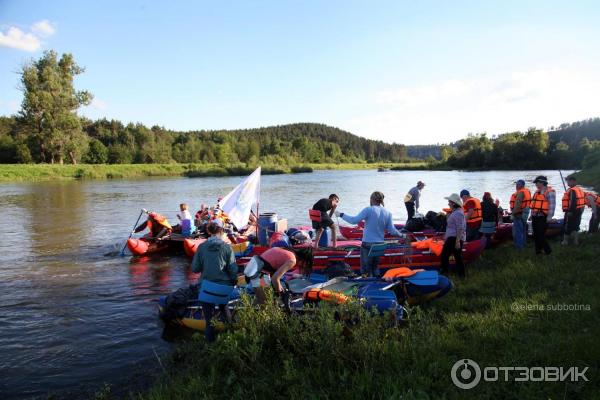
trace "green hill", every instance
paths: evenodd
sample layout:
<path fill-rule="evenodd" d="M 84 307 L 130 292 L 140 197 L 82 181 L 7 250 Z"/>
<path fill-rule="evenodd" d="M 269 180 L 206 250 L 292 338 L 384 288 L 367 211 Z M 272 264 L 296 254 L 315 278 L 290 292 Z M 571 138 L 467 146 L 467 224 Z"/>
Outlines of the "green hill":
<path fill-rule="evenodd" d="M 363 138 L 337 128 L 321 124 L 303 123 L 239 130 L 192 131 L 188 132 L 175 131 L 156 126 L 149 128 L 142 124 L 124 124 L 119 121 L 102 119 L 97 121 L 83 120 L 82 124 L 88 140 L 87 148 L 82 159 L 84 163 L 98 164 L 103 163 L 117 164 L 140 163 L 210 163 L 231 164 L 244 163 L 255 164 L 259 162 L 273 164 L 330 163 L 353 162 L 401 162 L 407 160 L 406 146 L 399 144 L 391 144 Z M 14 117 L 0 117 L 0 163 L 49 162 L 42 157 L 35 137 L 24 129 Z"/>

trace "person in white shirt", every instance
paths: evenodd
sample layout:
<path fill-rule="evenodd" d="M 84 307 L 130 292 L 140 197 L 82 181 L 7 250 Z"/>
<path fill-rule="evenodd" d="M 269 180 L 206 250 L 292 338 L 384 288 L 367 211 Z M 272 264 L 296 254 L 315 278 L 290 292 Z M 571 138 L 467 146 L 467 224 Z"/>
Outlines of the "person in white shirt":
<path fill-rule="evenodd" d="M 177 214 L 177 218 L 180 220 L 181 230 L 182 235 L 187 236 L 191 235 L 192 229 L 192 218 L 186 203 L 180 203 L 180 209 L 181 213 Z"/>

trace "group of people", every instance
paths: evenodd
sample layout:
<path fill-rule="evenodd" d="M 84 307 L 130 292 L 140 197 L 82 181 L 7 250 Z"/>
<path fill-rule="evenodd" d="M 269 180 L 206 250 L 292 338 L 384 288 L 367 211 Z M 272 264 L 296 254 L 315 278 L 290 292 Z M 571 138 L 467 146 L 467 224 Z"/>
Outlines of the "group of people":
<path fill-rule="evenodd" d="M 526 182 L 522 179 L 515 181 L 515 192 L 510 196 L 508 213 L 512 221 L 512 232 L 514 246 L 520 250 L 525 248 L 527 235 L 527 221 L 531 219 L 536 254 L 550 254 L 552 250 L 546 238 L 546 231 L 549 223 L 555 220 L 556 194 L 554 189 L 548 185 L 548 180 L 546 176 L 541 175 L 532 180 L 535 187 L 533 194 L 526 186 Z M 485 192 L 481 201 L 471 196 L 469 190 L 463 189 L 459 195 L 453 194 L 447 198 L 451 203 L 448 218 L 449 223 L 455 222 L 460 216 L 453 217 L 455 206 L 460 205 L 463 211 L 465 220 L 465 232 L 463 240 L 468 241 L 475 240 L 484 235 L 487 239 L 489 244 L 499 222 L 501 222 L 505 211 L 501 207 L 498 199 L 494 200 L 489 192 Z M 600 221 L 598 214 L 600 207 L 600 196 L 594 193 L 586 192 L 577 185 L 576 176 L 571 175 L 566 178 L 567 188 L 561 203 L 564 214 L 564 235 L 562 244 L 567 245 L 571 243 L 577 245 L 582 214 L 586 205 L 591 209 L 592 215 L 589 224 L 589 233 L 598 232 Z M 419 206 L 419 200 L 424 183 L 419 181 L 415 187 L 411 188 L 405 198 L 405 203 L 409 219 L 413 217 Z M 451 240 L 447 248 L 458 245 Z M 452 237 L 446 233 L 446 237 Z"/>
<path fill-rule="evenodd" d="M 226 241 L 235 243 L 238 235 L 253 232 L 257 226 L 257 218 L 253 211 L 251 211 L 247 225 L 239 229 L 229 221 L 227 217 L 220 209 L 218 202 L 222 199 L 218 198 L 216 206 L 212 207 L 201 204 L 200 208 L 195 214 L 193 219 L 186 202 L 179 205 L 180 211 L 177 215 L 179 223 L 172 226 L 164 215 L 157 212 L 147 212 L 147 219 L 134 229 L 131 233 L 138 233 L 148 229 L 150 237 L 157 240 L 162 240 L 174 233 L 189 237 L 195 234 L 202 236 L 211 236 L 207 228 L 211 222 L 217 220 L 221 221 L 226 235 Z"/>
<path fill-rule="evenodd" d="M 525 249 L 527 234 L 527 221 L 531 219 L 536 254 L 550 254 L 552 250 L 546 238 L 548 223 L 554 221 L 556 198 L 555 190 L 549 185 L 547 177 L 541 175 L 533 179 L 536 189 L 532 195 L 524 180 L 520 179 L 515 182 L 515 191 L 510 197 L 508 210 L 503 210 L 498 199 L 494 199 L 490 192 L 485 192 L 481 200 L 472 196 L 468 189 L 464 189 L 445 198 L 448 202 L 444 245 L 441 256 L 441 273 L 447 272 L 450 256 L 454 256 L 458 276 L 464 276 L 465 270 L 462 258 L 462 249 L 465 242 L 475 240 L 485 236 L 489 246 L 498 225 L 503 219 L 505 212 L 509 215 L 512 221 L 512 232 L 514 245 L 518 249 Z M 313 228 L 316 232 L 314 247 L 319 247 L 319 240 L 324 229 L 331 228 L 332 244 L 336 248 L 336 226 L 331 217 L 334 215 L 351 224 L 365 222 L 361 247 L 361 273 L 370 276 L 378 276 L 378 257 L 368 257 L 372 247 L 383 242 L 386 230 L 391 236 L 403 236 L 392 223 L 392 214 L 384 208 L 384 195 L 380 192 L 373 192 L 370 197 L 370 205 L 354 216 L 339 212 L 337 208 L 340 200 L 338 194 L 333 194 L 316 202 L 312 209 L 321 213 L 319 218 L 313 220 Z M 564 245 L 571 243 L 577 245 L 582 213 L 586 205 L 591 208 L 592 216 L 589 225 L 589 232 L 597 232 L 600 221 L 598 214 L 600 207 L 600 196 L 590 192 L 584 192 L 577 184 L 575 176 L 571 175 L 566 180 L 568 187 L 562 199 L 562 209 L 565 214 L 564 221 Z M 420 206 L 419 202 L 425 183 L 419 180 L 416 185 L 410 189 L 404 199 L 409 220 L 414 217 Z"/>
<path fill-rule="evenodd" d="M 214 327 L 212 321 L 216 305 L 218 305 L 221 315 L 225 321 L 229 321 L 231 317 L 227 305 L 227 301 L 238 280 L 238 266 L 231 246 L 226 240 L 223 220 L 219 219 L 214 219 L 207 224 L 208 240 L 199 246 L 193 258 L 192 265 L 193 272 L 201 274 L 200 279 L 201 286 L 200 303 L 205 320 L 205 335 L 207 342 L 215 341 Z M 247 282 L 254 291 L 257 303 L 262 304 L 266 300 L 262 283 L 270 281 L 275 295 L 282 298 L 284 304 L 289 303 L 289 295 L 281 281 L 285 273 L 297 266 L 303 274 L 309 274 L 312 270 L 313 256 L 312 247 L 298 248 L 289 248 L 275 247 L 267 250 L 260 255 L 254 255 L 244 268 L 243 273 Z M 212 286 L 212 290 L 221 294 L 223 301 L 215 303 L 215 300 L 203 301 L 202 294 L 202 281 L 208 281 Z M 215 285 L 218 290 L 214 290 Z"/>
<path fill-rule="evenodd" d="M 338 211 L 340 199 L 336 193 L 319 200 L 313 205 L 311 217 L 316 233 L 314 247 L 317 247 L 325 228 L 331 229 L 333 247 L 337 246 L 337 229 L 332 217 L 335 216 L 351 224 L 365 223 L 360 251 L 361 274 L 365 276 L 379 276 L 379 255 L 373 255 L 373 248 L 385 242 L 385 233 L 398 237 L 405 236 L 394 226 L 391 212 L 384 207 L 384 193 L 376 191 L 369 196 L 369 205 L 355 215 Z M 490 239 L 504 212 L 495 199 L 486 191 L 481 201 L 464 188 L 459 194 L 453 193 L 445 198 L 448 202 L 444 243 L 441 255 L 441 273 L 448 273 L 450 256 L 454 257 L 457 273 L 462 278 L 465 274 L 465 268 L 462 258 L 462 249 L 466 241 L 477 239 L 484 235 Z M 224 301 L 217 303 L 224 318 L 230 318 L 226 301 L 238 280 L 238 268 L 233 251 L 227 239 L 226 222 L 213 211 L 202 207 L 195 217 L 204 225 L 209 236 L 208 240 L 199 246 L 192 262 L 192 271 L 201 273 L 200 282 L 207 281 L 216 286 Z M 536 254 L 552 252 L 545 235 L 548 222 L 553 220 L 556 201 L 556 195 L 545 176 L 539 176 L 533 181 L 537 190 L 532 194 L 527 188 L 524 180 L 515 181 L 516 189 L 509 201 L 515 247 L 522 249 L 525 245 L 527 220 L 531 217 Z M 260 255 L 253 256 L 243 269 L 243 274 L 255 293 L 257 302 L 265 302 L 263 287 L 266 281 L 270 282 L 276 296 L 281 297 L 285 304 L 290 299 L 281 280 L 285 273 L 296 267 L 304 274 L 311 273 L 313 260 L 313 246 L 299 248 L 279 247 L 271 248 Z M 571 239 L 576 245 L 582 212 L 586 204 L 592 208 L 591 232 L 597 231 L 599 221 L 597 212 L 600 205 L 600 196 L 590 193 L 586 193 L 577 185 L 574 176 L 568 176 L 567 181 L 569 187 L 562 200 L 562 207 L 565 214 L 565 240 Z M 201 291 L 200 300 L 206 323 L 205 333 L 207 341 L 215 340 L 212 320 L 215 309 L 215 300 L 203 301 Z M 421 191 L 426 185 L 420 180 L 404 199 L 410 218 L 418 211 Z M 158 235 L 169 229 L 165 218 L 152 212 L 145 225 Z M 190 219 L 182 204 L 183 218 Z M 256 216 L 251 216 L 249 224 L 256 223 Z"/>
<path fill-rule="evenodd" d="M 546 232 L 549 223 L 555 221 L 556 197 L 556 192 L 548 183 L 547 176 L 539 175 L 533 181 L 536 189 L 532 192 L 527 188 L 524 180 L 520 179 L 515 182 L 515 191 L 511 196 L 509 203 L 510 207 L 510 217 L 512 221 L 512 232 L 514 246 L 520 250 L 525 248 L 527 236 L 527 221 L 531 221 L 536 254 L 551 254 L 552 250 L 546 238 Z M 562 244 L 567 245 L 571 244 L 578 245 L 578 236 L 582 215 L 586 205 L 592 210 L 592 216 L 589 222 L 589 232 L 597 232 L 599 223 L 598 214 L 598 207 L 600 207 L 600 199 L 598 195 L 590 192 L 586 192 L 577 185 L 576 177 L 572 175 L 566 178 L 567 187 L 562 199 L 561 206 L 564 213 L 563 227 L 564 235 Z"/>

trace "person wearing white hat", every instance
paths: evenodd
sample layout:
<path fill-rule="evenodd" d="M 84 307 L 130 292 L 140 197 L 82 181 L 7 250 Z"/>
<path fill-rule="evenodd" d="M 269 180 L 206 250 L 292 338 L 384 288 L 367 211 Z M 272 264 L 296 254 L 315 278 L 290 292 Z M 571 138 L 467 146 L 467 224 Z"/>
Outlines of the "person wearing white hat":
<path fill-rule="evenodd" d="M 462 202 L 461 198 L 458 194 L 454 193 L 449 196 L 444 198 L 448 200 L 449 207 L 452 211 L 447 218 L 447 226 L 444 239 L 445 240 L 441 256 L 441 264 L 440 273 L 447 273 L 449 268 L 449 258 L 451 254 L 454 255 L 456 270 L 461 278 L 465 276 L 465 268 L 462 259 L 462 248 L 463 244 L 466 239 L 466 218 L 462 208 Z"/>

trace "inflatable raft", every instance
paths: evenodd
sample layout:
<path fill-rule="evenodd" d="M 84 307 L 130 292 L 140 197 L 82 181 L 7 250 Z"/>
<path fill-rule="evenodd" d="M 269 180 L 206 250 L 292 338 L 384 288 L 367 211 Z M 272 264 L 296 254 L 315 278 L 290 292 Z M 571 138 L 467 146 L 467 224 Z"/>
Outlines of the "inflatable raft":
<path fill-rule="evenodd" d="M 441 263 L 440 256 L 444 241 L 439 237 L 429 237 L 410 244 L 396 243 L 389 243 L 384 255 L 380 258 L 379 267 L 381 271 L 393 268 L 404 267 L 413 268 L 438 269 Z M 361 242 L 357 240 L 349 240 L 345 241 L 338 241 L 338 248 L 319 248 L 314 251 L 313 268 L 315 272 L 321 271 L 335 261 L 341 261 L 349 264 L 354 270 L 359 271 L 360 267 L 360 250 Z M 486 239 L 481 239 L 474 241 L 466 242 L 463 248 L 463 262 L 470 263 L 477 259 L 485 249 Z M 270 248 L 265 246 L 248 247 L 243 253 L 236 251 L 236 258 L 238 265 L 242 266 L 246 264 L 252 256 L 261 254 Z M 186 254 L 192 257 L 199 243 L 195 242 L 193 238 L 184 242 Z M 311 244 L 305 244 L 293 247 L 305 247 Z M 452 266 L 454 262 L 452 258 L 449 262 Z"/>
<path fill-rule="evenodd" d="M 183 238 L 172 237 L 166 238 L 160 241 L 146 236 L 139 238 L 130 238 L 127 242 L 127 246 L 133 256 L 139 256 L 170 252 L 179 252 L 183 251 Z"/>
<path fill-rule="evenodd" d="M 397 268 L 388 271 L 384 279 L 368 278 L 337 277 L 329 280 L 325 275 L 312 273 L 309 278 L 288 276 L 286 282 L 291 294 L 291 311 L 301 314 L 306 310 L 305 305 L 317 305 L 322 302 L 340 304 L 355 300 L 368 310 L 376 310 L 380 313 L 389 312 L 397 320 L 404 318 L 404 305 L 418 305 L 444 296 L 453 288 L 452 283 L 447 277 L 440 275 L 435 271 L 428 271 L 422 270 L 416 271 L 403 268 Z M 175 302 L 168 296 L 160 297 L 158 306 L 159 317 L 168 323 L 200 331 L 205 330 L 205 323 L 203 313 L 194 295 L 198 292 L 189 288 L 187 295 L 193 297 L 187 301 L 183 300 L 186 305 L 177 311 L 171 305 Z M 240 297 L 243 292 L 253 296 L 252 290 L 244 287 L 237 287 L 231 295 L 228 306 L 235 320 L 235 311 L 240 302 Z M 224 330 L 225 326 L 219 319 L 218 313 L 215 318 L 215 327 L 218 332 Z"/>

